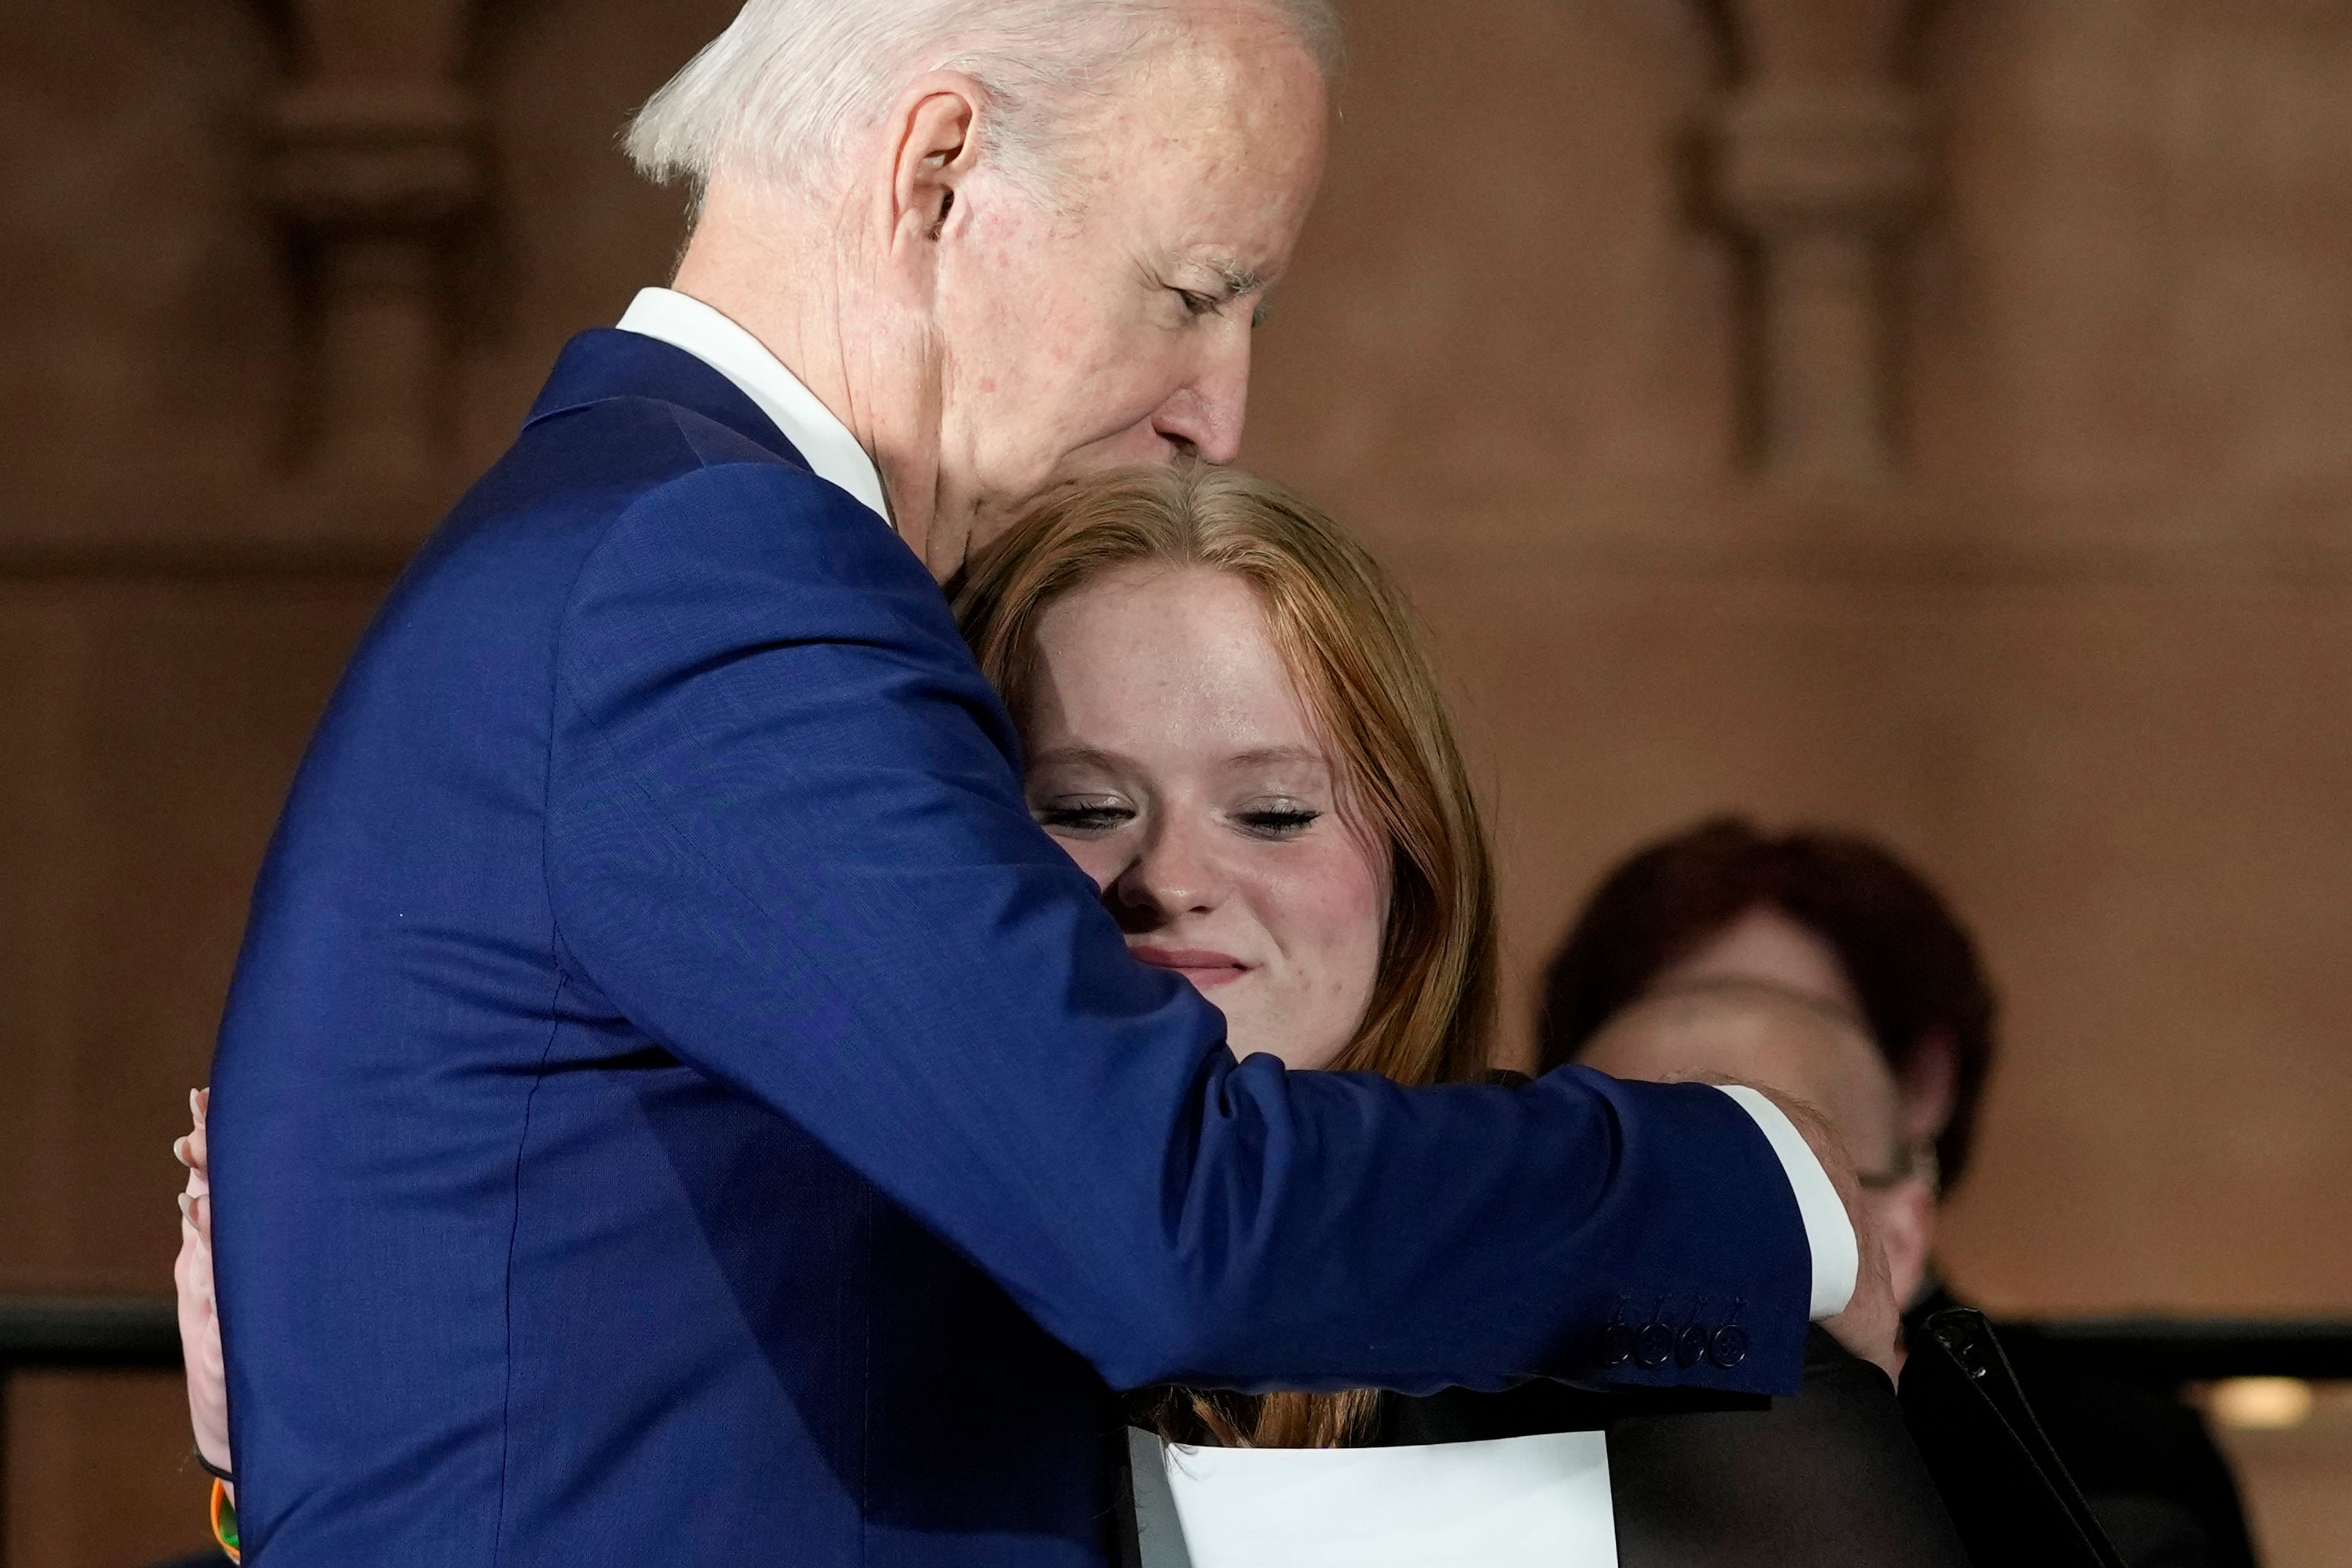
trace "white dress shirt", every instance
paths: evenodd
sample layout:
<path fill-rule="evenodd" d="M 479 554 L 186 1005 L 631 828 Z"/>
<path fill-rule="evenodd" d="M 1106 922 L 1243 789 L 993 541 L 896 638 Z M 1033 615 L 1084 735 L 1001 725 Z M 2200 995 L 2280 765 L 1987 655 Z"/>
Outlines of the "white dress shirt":
<path fill-rule="evenodd" d="M 717 310 L 675 289 L 650 288 L 639 290 L 617 327 L 667 342 L 697 357 L 726 377 L 759 407 L 800 453 L 816 477 L 839 487 L 888 521 L 888 512 L 877 468 L 844 424 L 756 336 Z"/>
<path fill-rule="evenodd" d="M 1812 1279 L 1811 1318 L 1816 1321 L 1837 1314 L 1851 1301 L 1858 1279 L 1858 1241 L 1849 1215 L 1822 1164 L 1786 1115 L 1759 1090 L 1743 1086 L 1731 1086 L 1723 1089 L 1754 1119 L 1771 1144 L 1788 1176 L 1801 1213 L 1811 1255 Z"/>
<path fill-rule="evenodd" d="M 617 326 L 672 344 L 709 364 L 749 397 L 803 457 L 815 475 L 845 490 L 887 521 L 888 512 L 877 468 L 844 424 L 751 333 L 708 304 L 667 288 L 642 289 Z M 1811 1312 L 1814 1321 L 1836 1314 L 1850 1301 L 1858 1276 L 1858 1246 L 1851 1221 L 1819 1161 L 1782 1111 L 1753 1089 L 1725 1089 L 1757 1122 L 1783 1164 L 1801 1213 L 1811 1255 Z"/>

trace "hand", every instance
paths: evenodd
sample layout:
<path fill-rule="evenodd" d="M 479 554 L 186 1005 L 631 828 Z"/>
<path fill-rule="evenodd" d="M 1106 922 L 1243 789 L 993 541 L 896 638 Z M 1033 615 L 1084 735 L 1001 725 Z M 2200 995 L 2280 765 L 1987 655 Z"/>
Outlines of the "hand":
<path fill-rule="evenodd" d="M 191 1418 L 197 1450 L 207 1462 L 226 1470 L 230 1468 L 225 1362 L 215 1302 L 211 1247 L 211 1214 L 206 1134 L 209 1089 L 191 1091 L 192 1132 L 175 1142 L 173 1152 L 190 1173 L 185 1189 L 180 1195 L 181 1245 L 173 1272 Z"/>
<path fill-rule="evenodd" d="M 1840 1090 L 1878 1070 L 1876 1048 L 1856 1022 L 1811 1000 L 1766 984 L 1715 983 L 1657 994 L 1623 1008 L 1589 1042 L 1579 1059 L 1619 1078 L 1748 1085 L 1763 1094 L 1786 1114 L 1827 1173 L 1854 1229 L 1858 1263 L 1854 1292 L 1844 1310 L 1823 1324 L 1850 1352 L 1896 1376 L 1901 1363 L 1895 1339 L 1900 1320 L 1874 1208 L 1864 1203 L 1851 1158 L 1822 1112 L 1790 1089 L 1832 1103 L 1843 1099 L 1849 1120 L 1865 1123 L 1871 1102 Z"/>
<path fill-rule="evenodd" d="M 1822 1325 L 1853 1354 L 1878 1365 L 1893 1380 L 1899 1379 L 1903 1356 L 1899 1346 L 1900 1306 L 1894 1295 L 1884 1246 L 1871 1208 L 1864 1200 L 1852 1161 L 1824 1119 L 1811 1106 L 1770 1089 L 1759 1088 L 1790 1119 L 1817 1157 L 1841 1199 L 1855 1234 L 1858 1262 L 1853 1293 L 1845 1309 Z"/>

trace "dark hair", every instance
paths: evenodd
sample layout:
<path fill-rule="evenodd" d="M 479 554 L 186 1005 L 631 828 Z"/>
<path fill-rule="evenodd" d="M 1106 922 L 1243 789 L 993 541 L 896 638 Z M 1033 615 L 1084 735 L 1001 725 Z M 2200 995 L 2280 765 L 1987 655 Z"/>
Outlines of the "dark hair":
<path fill-rule="evenodd" d="M 1742 817 L 1715 817 L 1634 853 L 1602 880 L 1547 969 L 1537 1048 L 1544 1069 L 1572 1060 L 1612 1016 L 1644 993 L 1659 973 L 1693 952 L 1743 915 L 1760 907 L 1778 910 L 1817 935 L 1835 952 L 1881 1052 L 1900 1079 L 1924 1041 L 1939 1033 L 1950 1041 L 1955 1068 L 1951 1115 L 1937 1142 L 1937 1161 L 1948 1184 L 1965 1170 L 1993 1047 L 1994 998 L 1971 938 L 1931 884 L 1880 845 L 1856 836 L 1806 828 L 1770 837 Z"/>

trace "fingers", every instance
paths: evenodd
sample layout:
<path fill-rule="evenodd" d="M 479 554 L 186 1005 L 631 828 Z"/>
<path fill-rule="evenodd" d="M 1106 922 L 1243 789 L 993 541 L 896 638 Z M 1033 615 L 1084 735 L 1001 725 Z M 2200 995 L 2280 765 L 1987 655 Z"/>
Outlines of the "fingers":
<path fill-rule="evenodd" d="M 208 1197 L 180 1194 L 178 1203 L 182 1222 L 182 1253 L 184 1258 L 192 1252 L 202 1254 L 208 1271 L 211 1245 L 211 1210 Z"/>
<path fill-rule="evenodd" d="M 194 1174 L 190 1190 L 199 1192 L 208 1190 L 208 1152 L 207 1122 L 209 1104 L 209 1089 L 190 1090 L 192 1131 L 175 1141 L 173 1145 L 173 1157 Z"/>
<path fill-rule="evenodd" d="M 192 1152 L 191 1156 L 184 1156 L 181 1162 L 189 1173 L 184 1189 L 184 1195 L 191 1197 L 206 1197 L 209 1193 L 208 1173 L 200 1148 Z M 175 1144 L 175 1154 L 180 1152 L 179 1146 Z"/>
<path fill-rule="evenodd" d="M 203 1296 L 209 1300 L 211 1225 L 206 1127 L 210 1092 L 208 1088 L 191 1089 L 189 1099 L 193 1131 L 173 1142 L 173 1155 L 190 1173 L 177 1201 L 182 1221 L 182 1262 L 175 1266 L 175 1279 L 194 1251 L 202 1252 Z"/>
<path fill-rule="evenodd" d="M 1854 1293 L 1846 1309 L 1822 1325 L 1853 1354 L 1879 1365 L 1892 1380 L 1899 1377 L 1903 1359 L 1899 1343 L 1900 1309 L 1894 1298 L 1883 1248 L 1866 1226 L 1858 1224 L 1859 1252 Z"/>

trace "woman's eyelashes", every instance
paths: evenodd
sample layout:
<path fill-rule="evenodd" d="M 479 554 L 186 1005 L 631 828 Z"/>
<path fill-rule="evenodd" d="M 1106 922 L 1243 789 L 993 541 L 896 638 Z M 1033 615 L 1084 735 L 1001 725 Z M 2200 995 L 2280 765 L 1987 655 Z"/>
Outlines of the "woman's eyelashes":
<path fill-rule="evenodd" d="M 1298 803 L 1283 803 L 1276 805 L 1259 805 L 1234 814 L 1234 820 L 1255 837 L 1276 839 L 1293 838 L 1301 835 L 1323 815 L 1319 810 Z"/>
<path fill-rule="evenodd" d="M 1139 814 L 1133 806 L 1115 798 L 1063 798 L 1043 801 L 1033 807 L 1033 817 L 1049 831 L 1076 836 L 1098 836 L 1115 832 L 1135 822 Z M 1319 808 L 1294 802 L 1252 805 L 1223 815 L 1226 823 L 1250 837 L 1284 841 L 1300 837 L 1325 814 Z"/>
<path fill-rule="evenodd" d="M 1122 802 L 1108 799 L 1081 800 L 1055 799 L 1033 806 L 1033 817 L 1047 830 L 1076 835 L 1098 835 L 1116 831 L 1136 820 L 1137 810 Z M 1300 804 L 1285 803 L 1272 805 L 1255 805 L 1227 814 L 1226 820 L 1244 833 L 1258 838 L 1283 839 L 1297 837 L 1323 816 L 1321 810 Z"/>
<path fill-rule="evenodd" d="M 1047 830 L 1074 834 L 1097 834 L 1115 830 L 1135 818 L 1135 810 L 1116 798 L 1097 797 L 1093 798 L 1060 798 L 1041 803 L 1033 808 L 1034 818 Z"/>

